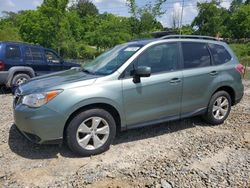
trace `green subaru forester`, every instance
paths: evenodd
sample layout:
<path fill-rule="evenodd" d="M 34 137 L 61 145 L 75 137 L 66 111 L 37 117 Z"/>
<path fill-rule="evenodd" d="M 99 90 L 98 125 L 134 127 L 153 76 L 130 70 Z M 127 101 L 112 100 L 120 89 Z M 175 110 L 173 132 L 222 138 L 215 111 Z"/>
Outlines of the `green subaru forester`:
<path fill-rule="evenodd" d="M 115 137 L 116 131 L 129 129 L 198 115 L 202 115 L 209 124 L 222 124 L 230 113 L 231 106 L 237 104 L 243 96 L 242 74 L 244 70 L 243 66 L 238 62 L 237 58 L 227 44 L 210 37 L 194 36 L 167 36 L 160 39 L 134 41 L 114 47 L 80 69 L 74 69 L 35 78 L 19 87 L 15 92 L 14 103 L 14 117 L 16 126 L 25 137 L 36 143 L 55 143 L 64 140 L 73 151 L 83 156 L 95 155 L 103 152 L 108 149 Z"/>

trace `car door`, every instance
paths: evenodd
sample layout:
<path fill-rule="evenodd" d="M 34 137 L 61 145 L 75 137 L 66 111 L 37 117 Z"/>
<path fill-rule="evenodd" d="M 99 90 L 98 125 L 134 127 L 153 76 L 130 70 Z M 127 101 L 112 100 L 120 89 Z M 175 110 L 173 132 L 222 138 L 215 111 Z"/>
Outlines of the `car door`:
<path fill-rule="evenodd" d="M 44 58 L 42 51 L 40 47 L 30 46 L 24 46 L 24 58 L 26 66 L 28 66 L 32 68 L 35 71 L 36 75 L 42 75 L 47 73 L 48 71 L 48 67 Z"/>
<path fill-rule="evenodd" d="M 180 114 L 182 82 L 182 73 L 179 69 L 179 43 L 164 43 L 162 44 L 158 44 L 145 50 L 127 69 L 125 72 L 125 75 L 122 81 L 123 93 L 124 109 L 126 116 L 126 121 L 128 126 L 135 126 L 141 123 L 149 123 L 155 121 L 159 122 L 165 119 L 178 118 Z M 150 77 L 142 78 L 139 83 L 133 83 L 133 76 L 129 76 L 134 70 L 138 66 L 146 66 L 151 67 L 151 71 L 152 73 Z"/>
<path fill-rule="evenodd" d="M 64 66 L 62 62 L 61 61 L 60 57 L 53 51 L 48 49 L 45 49 L 45 57 L 48 64 L 49 70 L 51 72 L 61 71 L 64 70 Z"/>
<path fill-rule="evenodd" d="M 183 84 L 182 107 L 182 117 L 189 116 L 196 113 L 199 113 L 205 110 L 208 104 L 209 100 L 211 96 L 211 91 L 213 90 L 214 80 L 217 79 L 218 74 L 218 70 L 216 70 L 216 67 L 212 66 L 212 59 L 208 47 L 206 43 L 198 42 L 182 42 L 183 62 Z"/>

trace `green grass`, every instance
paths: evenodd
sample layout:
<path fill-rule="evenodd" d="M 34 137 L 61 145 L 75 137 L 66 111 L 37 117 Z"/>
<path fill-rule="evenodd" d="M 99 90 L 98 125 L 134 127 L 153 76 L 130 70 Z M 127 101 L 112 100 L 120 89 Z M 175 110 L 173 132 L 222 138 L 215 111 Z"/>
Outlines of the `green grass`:
<path fill-rule="evenodd" d="M 250 66 L 250 43 L 241 44 L 237 43 L 233 44 L 230 44 L 230 46 L 235 53 L 237 57 L 238 57 L 241 64 L 245 65 Z"/>

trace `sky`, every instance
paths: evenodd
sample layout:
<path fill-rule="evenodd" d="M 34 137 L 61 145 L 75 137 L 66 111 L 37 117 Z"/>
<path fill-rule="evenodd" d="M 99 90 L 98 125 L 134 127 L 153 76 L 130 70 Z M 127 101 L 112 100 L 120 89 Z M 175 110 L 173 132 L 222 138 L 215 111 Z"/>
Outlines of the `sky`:
<path fill-rule="evenodd" d="M 127 6 L 126 5 L 126 0 L 92 0 L 92 1 L 97 7 L 98 8 L 100 13 L 107 12 L 122 16 L 130 16 L 129 11 Z M 41 4 L 43 0 L 0 0 L 0 12 L 5 11 L 11 11 L 16 12 L 20 10 L 23 10 L 34 9 Z M 163 10 L 167 12 L 166 13 L 157 19 L 160 21 L 164 27 L 171 27 L 172 25 L 172 21 L 173 15 L 181 15 L 182 9 L 182 0 L 167 0 L 167 2 L 162 6 Z M 194 18 L 197 14 L 198 13 L 196 5 L 198 0 L 184 0 L 183 13 L 183 22 L 182 20 L 183 25 L 190 24 Z M 232 0 L 222 0 L 222 1 L 221 5 L 227 9 L 230 5 L 230 1 Z M 139 6 L 143 6 L 145 3 L 149 1 L 150 0 L 138 0 L 136 1 Z M 200 2 L 205 0 L 199 0 L 199 2 Z M 151 0 L 152 2 L 155 0 Z"/>

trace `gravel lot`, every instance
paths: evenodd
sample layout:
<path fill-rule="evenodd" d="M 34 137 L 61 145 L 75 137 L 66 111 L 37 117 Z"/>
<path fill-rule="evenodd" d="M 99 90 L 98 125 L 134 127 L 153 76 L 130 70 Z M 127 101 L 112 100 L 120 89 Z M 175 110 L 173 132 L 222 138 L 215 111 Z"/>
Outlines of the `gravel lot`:
<path fill-rule="evenodd" d="M 106 153 L 96 156 L 85 158 L 80 158 L 71 153 L 66 146 L 55 146 L 35 145 L 30 143 L 20 135 L 13 126 L 12 107 L 12 96 L 9 94 L 0 94 L 0 187 L 162 187 L 166 188 L 175 187 L 250 187 L 250 81 L 245 82 L 245 94 L 242 102 L 232 109 L 231 114 L 226 122 L 219 126 L 210 126 L 206 124 L 198 117 L 140 129 L 127 131 L 120 134 L 111 147 Z"/>

